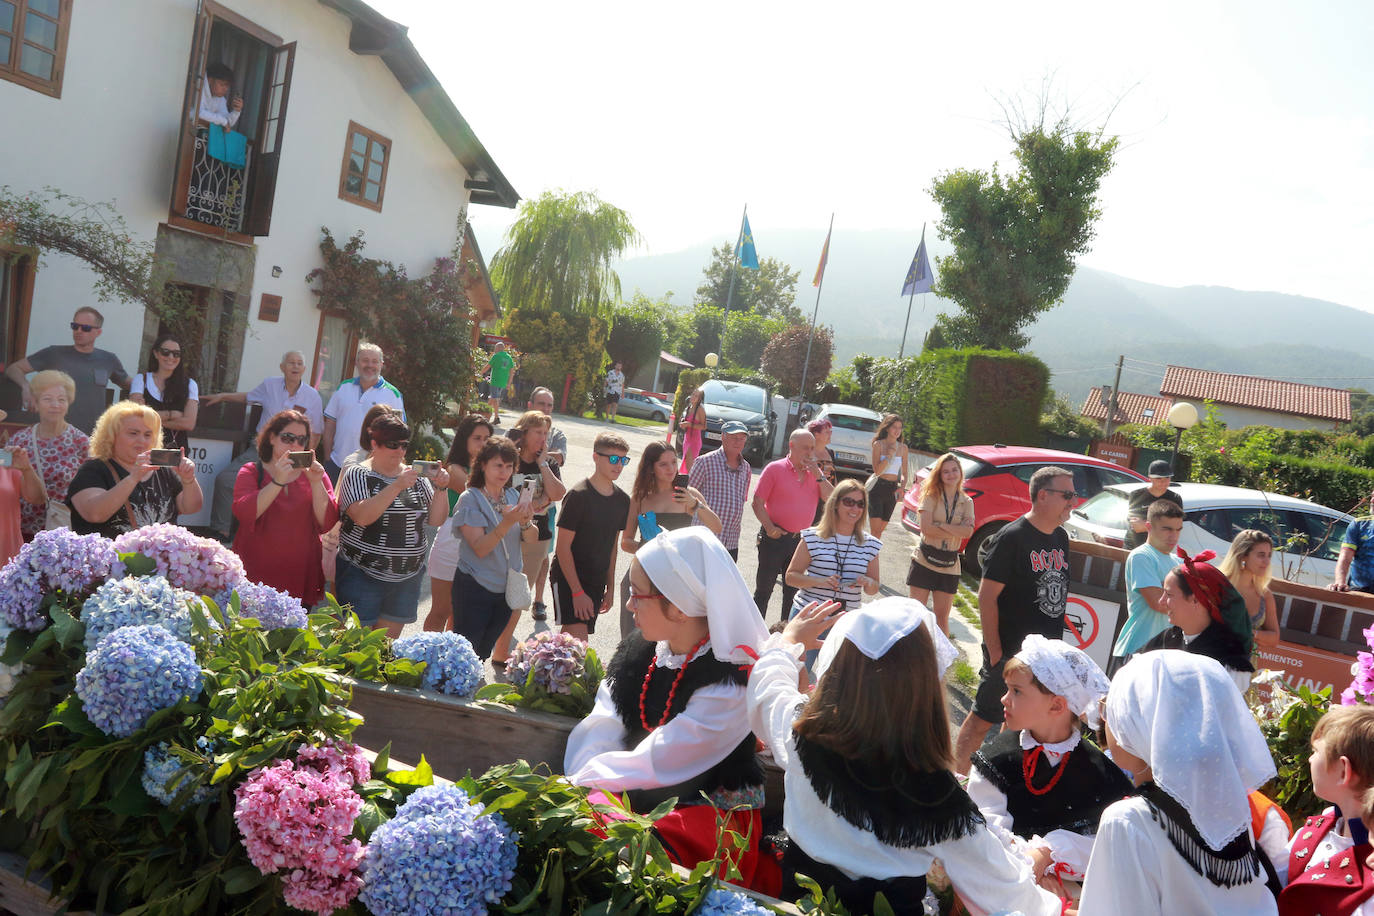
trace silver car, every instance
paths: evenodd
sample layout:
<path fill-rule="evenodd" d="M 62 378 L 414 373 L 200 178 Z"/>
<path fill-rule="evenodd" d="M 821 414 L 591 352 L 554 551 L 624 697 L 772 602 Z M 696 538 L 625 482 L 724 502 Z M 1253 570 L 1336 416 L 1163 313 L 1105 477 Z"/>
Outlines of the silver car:
<path fill-rule="evenodd" d="M 627 390 L 622 393 L 618 406 L 618 414 L 626 416 L 652 420 L 666 423 L 672 412 L 672 406 L 656 396 L 644 392 Z"/>

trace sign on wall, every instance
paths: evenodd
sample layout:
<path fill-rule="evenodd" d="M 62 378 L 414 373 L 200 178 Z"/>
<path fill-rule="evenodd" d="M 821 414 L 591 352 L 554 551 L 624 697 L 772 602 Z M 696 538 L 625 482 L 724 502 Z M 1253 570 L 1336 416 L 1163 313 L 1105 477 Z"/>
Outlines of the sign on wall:
<path fill-rule="evenodd" d="M 1065 619 L 1066 624 L 1063 639 L 1068 645 L 1082 649 L 1105 671 L 1108 665 L 1121 609 L 1120 603 L 1072 593 L 1068 595 Z"/>
<path fill-rule="evenodd" d="M 178 524 L 187 527 L 208 525 L 210 521 L 215 479 L 217 474 L 231 463 L 234 455 L 235 443 L 227 440 L 195 438 L 191 437 L 187 449 L 187 455 L 196 465 L 196 478 L 204 497 L 202 509 L 194 514 L 183 514 L 178 519 Z"/>

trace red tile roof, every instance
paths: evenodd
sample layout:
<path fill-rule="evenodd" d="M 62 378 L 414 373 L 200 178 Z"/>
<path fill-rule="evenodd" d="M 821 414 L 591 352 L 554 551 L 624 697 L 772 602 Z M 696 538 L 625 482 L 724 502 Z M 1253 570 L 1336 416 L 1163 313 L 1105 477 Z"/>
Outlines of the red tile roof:
<path fill-rule="evenodd" d="M 1113 421 L 1114 425 L 1129 423 L 1149 425 L 1160 425 L 1164 423 L 1166 415 L 1173 402 L 1170 398 L 1153 395 L 1119 391 L 1117 395 L 1117 410 Z M 1089 393 L 1080 412 L 1085 417 L 1105 421 L 1107 414 L 1107 408 L 1102 402 L 1102 387 L 1094 387 Z"/>
<path fill-rule="evenodd" d="M 1351 421 L 1350 394 L 1348 389 L 1324 387 L 1252 376 L 1229 374 L 1169 365 L 1160 388 L 1161 395 L 1177 399 L 1212 400 L 1216 403 L 1340 422 Z"/>

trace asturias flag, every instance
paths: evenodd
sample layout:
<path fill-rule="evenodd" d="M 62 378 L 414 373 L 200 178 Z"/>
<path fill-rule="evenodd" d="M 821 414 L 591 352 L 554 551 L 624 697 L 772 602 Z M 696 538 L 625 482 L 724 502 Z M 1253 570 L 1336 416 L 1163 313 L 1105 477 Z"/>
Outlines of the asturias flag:
<path fill-rule="evenodd" d="M 760 269 L 752 233 L 746 214 L 743 219 L 740 237 L 736 252 L 741 267 L 756 270 Z"/>
<path fill-rule="evenodd" d="M 830 238 L 830 231 L 828 231 L 813 282 L 813 287 L 820 287 L 822 281 L 828 258 L 828 250 Z"/>
<path fill-rule="evenodd" d="M 905 279 L 901 295 L 908 296 L 917 293 L 929 293 L 932 287 L 933 276 L 923 236 Z"/>

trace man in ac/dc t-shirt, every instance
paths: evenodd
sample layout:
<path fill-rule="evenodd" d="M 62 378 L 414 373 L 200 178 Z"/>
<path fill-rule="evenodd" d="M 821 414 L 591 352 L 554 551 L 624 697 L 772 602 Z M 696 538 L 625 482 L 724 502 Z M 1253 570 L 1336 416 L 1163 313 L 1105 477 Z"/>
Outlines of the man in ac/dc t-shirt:
<path fill-rule="evenodd" d="M 1051 639 L 1062 639 L 1069 584 L 1069 537 L 1062 527 L 1076 501 L 1072 473 L 1054 466 L 1038 469 L 1030 480 L 1031 511 L 1003 528 L 998 534 L 985 563 L 978 596 L 983 637 L 983 668 L 971 711 L 961 726 L 955 745 L 955 771 L 967 775 L 972 754 L 981 745 L 989 730 L 1005 718 L 1000 698 L 1007 692 L 1002 672 L 1005 662 L 1019 651 L 1026 635 L 1037 633 Z"/>

